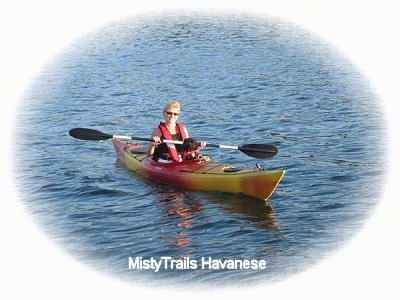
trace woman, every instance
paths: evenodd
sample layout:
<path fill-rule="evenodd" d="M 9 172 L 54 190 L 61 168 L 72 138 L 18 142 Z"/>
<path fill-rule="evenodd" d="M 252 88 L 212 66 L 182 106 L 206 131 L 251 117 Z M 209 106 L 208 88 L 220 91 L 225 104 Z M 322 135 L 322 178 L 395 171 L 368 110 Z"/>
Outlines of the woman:
<path fill-rule="evenodd" d="M 163 115 L 165 119 L 165 122 L 161 122 L 153 132 L 151 137 L 153 142 L 149 143 L 146 153 L 147 156 L 153 156 L 153 160 L 159 161 L 178 162 L 196 157 L 197 153 L 207 144 L 202 142 L 191 149 L 187 147 L 189 141 L 193 144 L 194 140 L 189 138 L 188 132 L 186 128 L 182 123 L 178 123 L 177 120 L 180 115 L 180 103 L 175 100 L 166 105 L 163 111 Z M 178 144 L 164 143 L 160 142 L 163 140 L 170 140 L 185 141 L 185 145 Z"/>

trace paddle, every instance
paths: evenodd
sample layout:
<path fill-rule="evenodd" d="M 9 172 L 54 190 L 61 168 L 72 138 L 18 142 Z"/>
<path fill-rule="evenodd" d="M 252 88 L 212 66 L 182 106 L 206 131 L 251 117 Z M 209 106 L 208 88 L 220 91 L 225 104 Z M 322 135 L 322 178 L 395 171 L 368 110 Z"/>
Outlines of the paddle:
<path fill-rule="evenodd" d="M 247 144 L 240 146 L 233 146 L 213 144 L 207 143 L 207 147 L 219 148 L 226 149 L 238 150 L 251 157 L 263 159 L 266 158 L 270 158 L 276 155 L 278 152 L 277 148 L 273 145 L 269 144 Z M 100 131 L 94 129 L 82 128 L 74 128 L 69 131 L 69 133 L 72 137 L 83 140 L 95 140 L 97 141 L 110 139 L 114 138 L 118 139 L 127 140 L 154 141 L 152 139 L 132 136 L 128 136 L 114 135 L 104 133 Z M 183 141 L 166 140 L 162 140 L 162 142 L 176 144 L 183 144 Z"/>

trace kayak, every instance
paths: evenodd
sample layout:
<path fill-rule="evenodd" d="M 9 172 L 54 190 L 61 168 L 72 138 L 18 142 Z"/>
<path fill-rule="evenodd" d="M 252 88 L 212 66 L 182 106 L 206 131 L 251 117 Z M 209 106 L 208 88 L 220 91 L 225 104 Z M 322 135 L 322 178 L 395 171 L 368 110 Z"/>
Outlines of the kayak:
<path fill-rule="evenodd" d="M 267 201 L 276 189 L 285 174 L 285 170 L 262 170 L 258 168 L 250 169 L 240 169 L 226 164 L 198 158 L 181 162 L 160 162 L 154 161 L 151 157 L 147 157 L 142 147 L 113 138 L 112 140 L 118 159 L 125 164 L 127 168 L 150 179 L 187 189 L 205 191 L 215 191 L 231 193 L 240 193 Z"/>

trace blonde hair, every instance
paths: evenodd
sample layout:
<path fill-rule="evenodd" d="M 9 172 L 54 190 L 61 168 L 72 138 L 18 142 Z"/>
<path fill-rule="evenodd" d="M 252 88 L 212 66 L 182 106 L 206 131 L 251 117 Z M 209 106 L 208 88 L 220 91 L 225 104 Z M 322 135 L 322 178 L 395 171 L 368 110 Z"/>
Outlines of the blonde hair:
<path fill-rule="evenodd" d="M 175 100 L 172 101 L 165 106 L 163 111 L 165 112 L 169 110 L 170 109 L 175 109 L 179 111 L 180 111 L 180 105 L 179 101 Z"/>

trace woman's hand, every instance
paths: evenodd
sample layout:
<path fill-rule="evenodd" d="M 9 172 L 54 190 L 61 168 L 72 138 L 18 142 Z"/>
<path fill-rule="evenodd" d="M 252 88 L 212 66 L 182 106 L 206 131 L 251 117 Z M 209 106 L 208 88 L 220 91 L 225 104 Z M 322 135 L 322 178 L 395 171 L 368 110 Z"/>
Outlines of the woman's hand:
<path fill-rule="evenodd" d="M 160 136 L 152 136 L 153 141 L 152 144 L 153 147 L 157 147 L 161 142 L 161 140 Z"/>
<path fill-rule="evenodd" d="M 206 141 L 201 141 L 200 144 L 201 149 L 205 147 L 206 147 L 207 143 Z"/>

